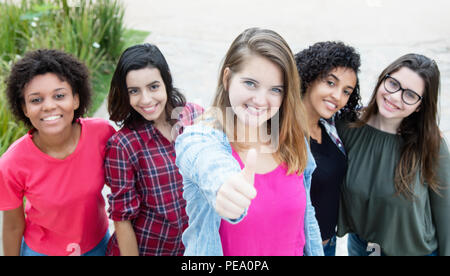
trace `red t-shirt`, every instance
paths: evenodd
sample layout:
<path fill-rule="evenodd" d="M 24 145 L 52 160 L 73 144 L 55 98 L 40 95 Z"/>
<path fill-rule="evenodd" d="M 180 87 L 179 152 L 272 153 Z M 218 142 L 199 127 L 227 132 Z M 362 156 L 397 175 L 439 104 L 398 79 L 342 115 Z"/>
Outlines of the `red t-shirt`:
<path fill-rule="evenodd" d="M 0 159 L 0 210 L 9 210 L 17 208 L 23 203 L 23 198 L 26 197 L 25 213 L 26 217 L 26 225 L 24 233 L 25 242 L 32 250 L 45 255 L 69 255 L 77 251 L 82 254 L 91 250 L 102 240 L 108 228 L 108 220 L 105 210 L 105 203 L 101 193 L 104 183 L 104 170 L 103 166 L 106 142 L 115 131 L 104 119 L 78 119 L 81 126 L 81 134 L 77 147 L 73 153 L 63 160 L 54 158 L 40 151 L 32 141 L 33 129 L 28 133 L 13 143 Z"/>

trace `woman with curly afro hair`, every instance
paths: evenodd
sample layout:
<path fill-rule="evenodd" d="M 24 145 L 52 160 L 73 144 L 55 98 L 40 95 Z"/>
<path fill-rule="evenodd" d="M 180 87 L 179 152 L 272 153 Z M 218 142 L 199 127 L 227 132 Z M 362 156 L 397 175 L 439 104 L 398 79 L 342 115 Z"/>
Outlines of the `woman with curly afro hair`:
<path fill-rule="evenodd" d="M 8 80 L 6 93 L 10 108 L 17 119 L 22 121 L 30 128 L 29 132 L 13 143 L 0 159 L 0 208 L 3 212 L 3 228 L 4 254 L 29 256 L 44 255 L 105 255 L 106 247 L 109 237 L 107 216 L 105 210 L 105 203 L 101 193 L 105 182 L 103 164 L 106 144 L 109 138 L 115 131 L 106 120 L 98 119 L 82 118 L 88 108 L 91 96 L 89 73 L 85 65 L 70 55 L 61 51 L 44 49 L 29 52 L 12 67 Z M 26 205 L 22 204 L 26 197 Z"/>
<path fill-rule="evenodd" d="M 312 176 L 311 191 L 311 199 L 314 206 L 322 237 L 325 255 L 331 256 L 335 255 L 336 247 L 336 228 L 338 216 L 340 189 L 347 167 L 346 153 L 333 123 L 337 113 L 339 117 L 352 118 L 357 117 L 357 110 L 360 106 L 359 84 L 357 75 L 360 65 L 360 57 L 353 47 L 348 46 L 340 42 L 319 42 L 295 55 L 297 68 L 302 81 L 301 93 L 308 115 L 310 134 L 310 142 L 311 150 L 316 162 L 317 167 Z"/>

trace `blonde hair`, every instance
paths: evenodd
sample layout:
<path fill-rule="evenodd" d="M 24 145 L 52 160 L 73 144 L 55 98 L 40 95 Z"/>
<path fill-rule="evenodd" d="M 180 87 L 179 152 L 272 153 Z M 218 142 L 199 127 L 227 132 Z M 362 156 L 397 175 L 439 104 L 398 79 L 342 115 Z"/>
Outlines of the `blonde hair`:
<path fill-rule="evenodd" d="M 246 30 L 237 37 L 231 45 L 223 61 L 221 68 L 215 97 L 212 106 L 211 112 L 206 112 L 202 119 L 209 119 L 214 118 L 212 125 L 216 128 L 220 129 L 226 133 L 228 137 L 236 137 L 236 132 L 235 128 L 230 128 L 225 122 L 226 111 L 231 107 L 228 92 L 223 82 L 225 68 L 229 68 L 232 73 L 229 77 L 236 72 L 240 72 L 245 61 L 249 56 L 256 55 L 266 58 L 275 64 L 278 65 L 283 73 L 284 89 L 284 95 L 282 104 L 279 111 L 280 129 L 279 133 L 271 133 L 271 135 L 278 135 L 278 141 L 275 156 L 278 160 L 285 163 L 288 169 L 288 174 L 296 173 L 301 174 L 306 167 L 308 155 L 305 137 L 309 137 L 306 116 L 306 111 L 301 99 L 300 89 L 301 85 L 293 55 L 291 50 L 286 42 L 280 35 L 273 31 L 265 29 L 255 28 L 251 28 Z M 269 119 L 268 126 L 270 131 L 271 123 Z M 238 144 L 235 146 L 243 146 Z"/>

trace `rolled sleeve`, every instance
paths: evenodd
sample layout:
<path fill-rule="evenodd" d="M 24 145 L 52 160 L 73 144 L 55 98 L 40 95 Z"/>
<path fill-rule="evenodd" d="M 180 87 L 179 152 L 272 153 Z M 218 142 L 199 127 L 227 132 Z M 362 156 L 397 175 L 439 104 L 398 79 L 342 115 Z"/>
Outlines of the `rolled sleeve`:
<path fill-rule="evenodd" d="M 211 207 L 215 209 L 216 196 L 219 189 L 229 177 L 241 171 L 239 164 L 232 155 L 231 147 L 227 138 L 224 133 L 213 128 L 200 124 L 186 128 L 182 135 L 178 137 L 175 144 L 176 154 L 176 163 L 184 179 L 188 178 L 197 185 Z M 232 220 L 231 223 L 235 223 L 239 220 Z"/>
<path fill-rule="evenodd" d="M 131 158 L 124 147 L 113 140 L 110 140 L 107 145 L 105 160 L 105 179 L 107 184 L 111 189 L 111 194 L 108 195 L 108 201 L 110 206 L 108 210 L 111 219 L 115 221 L 121 221 L 132 220 L 138 216 L 140 208 L 141 200 L 136 190 L 135 183 L 136 179 L 135 170 L 130 160 Z"/>

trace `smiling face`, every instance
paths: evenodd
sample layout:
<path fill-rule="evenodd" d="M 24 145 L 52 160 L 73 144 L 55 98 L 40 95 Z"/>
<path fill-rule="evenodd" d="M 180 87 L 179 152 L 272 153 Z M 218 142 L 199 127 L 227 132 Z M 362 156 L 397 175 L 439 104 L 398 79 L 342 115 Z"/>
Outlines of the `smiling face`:
<path fill-rule="evenodd" d="M 330 71 L 324 78 L 320 78 L 314 81 L 307 89 L 303 99 L 309 113 L 312 114 L 315 119 L 321 118 L 330 119 L 335 113 L 346 105 L 349 99 L 351 94 L 356 86 L 357 80 L 356 73 L 351 69 L 343 67 L 339 67 Z"/>
<path fill-rule="evenodd" d="M 55 73 L 47 73 L 42 75 L 38 75 L 25 85 L 23 93 L 24 99 L 24 103 L 22 107 L 25 116 L 29 118 L 32 124 L 40 134 L 53 135 L 58 135 L 71 128 L 74 116 L 74 112 L 79 106 L 79 98 L 78 94 L 74 94 L 69 83 L 60 79 Z"/>
<path fill-rule="evenodd" d="M 238 124 L 244 125 L 252 128 L 259 127 L 264 124 L 278 112 L 283 101 L 284 89 L 283 74 L 279 66 L 275 64 L 266 58 L 256 55 L 251 55 L 243 62 L 240 72 L 231 72 L 230 68 L 225 68 L 223 81 L 224 87 L 228 90 L 230 103 L 232 108 L 238 119 Z"/>
<path fill-rule="evenodd" d="M 385 87 L 382 82 L 379 86 L 377 91 L 376 100 L 379 112 L 379 115 L 386 119 L 400 121 L 412 114 L 413 112 L 418 111 L 421 103 L 420 101 L 413 105 L 409 105 L 403 102 L 402 97 L 402 92 L 400 89 L 397 93 L 392 93 L 387 92 Z M 423 96 L 425 84 L 422 78 L 417 73 L 406 67 L 403 67 L 394 73 L 391 73 L 390 76 L 396 79 L 400 84 L 402 88 L 411 90 L 417 93 L 418 95 Z"/>
<path fill-rule="evenodd" d="M 166 118 L 164 110 L 167 102 L 167 97 L 166 88 L 162 78 L 160 72 L 157 68 L 147 68 L 129 71 L 126 77 L 127 90 L 129 94 L 130 104 L 134 110 L 135 110 L 148 121 L 163 122 Z"/>

